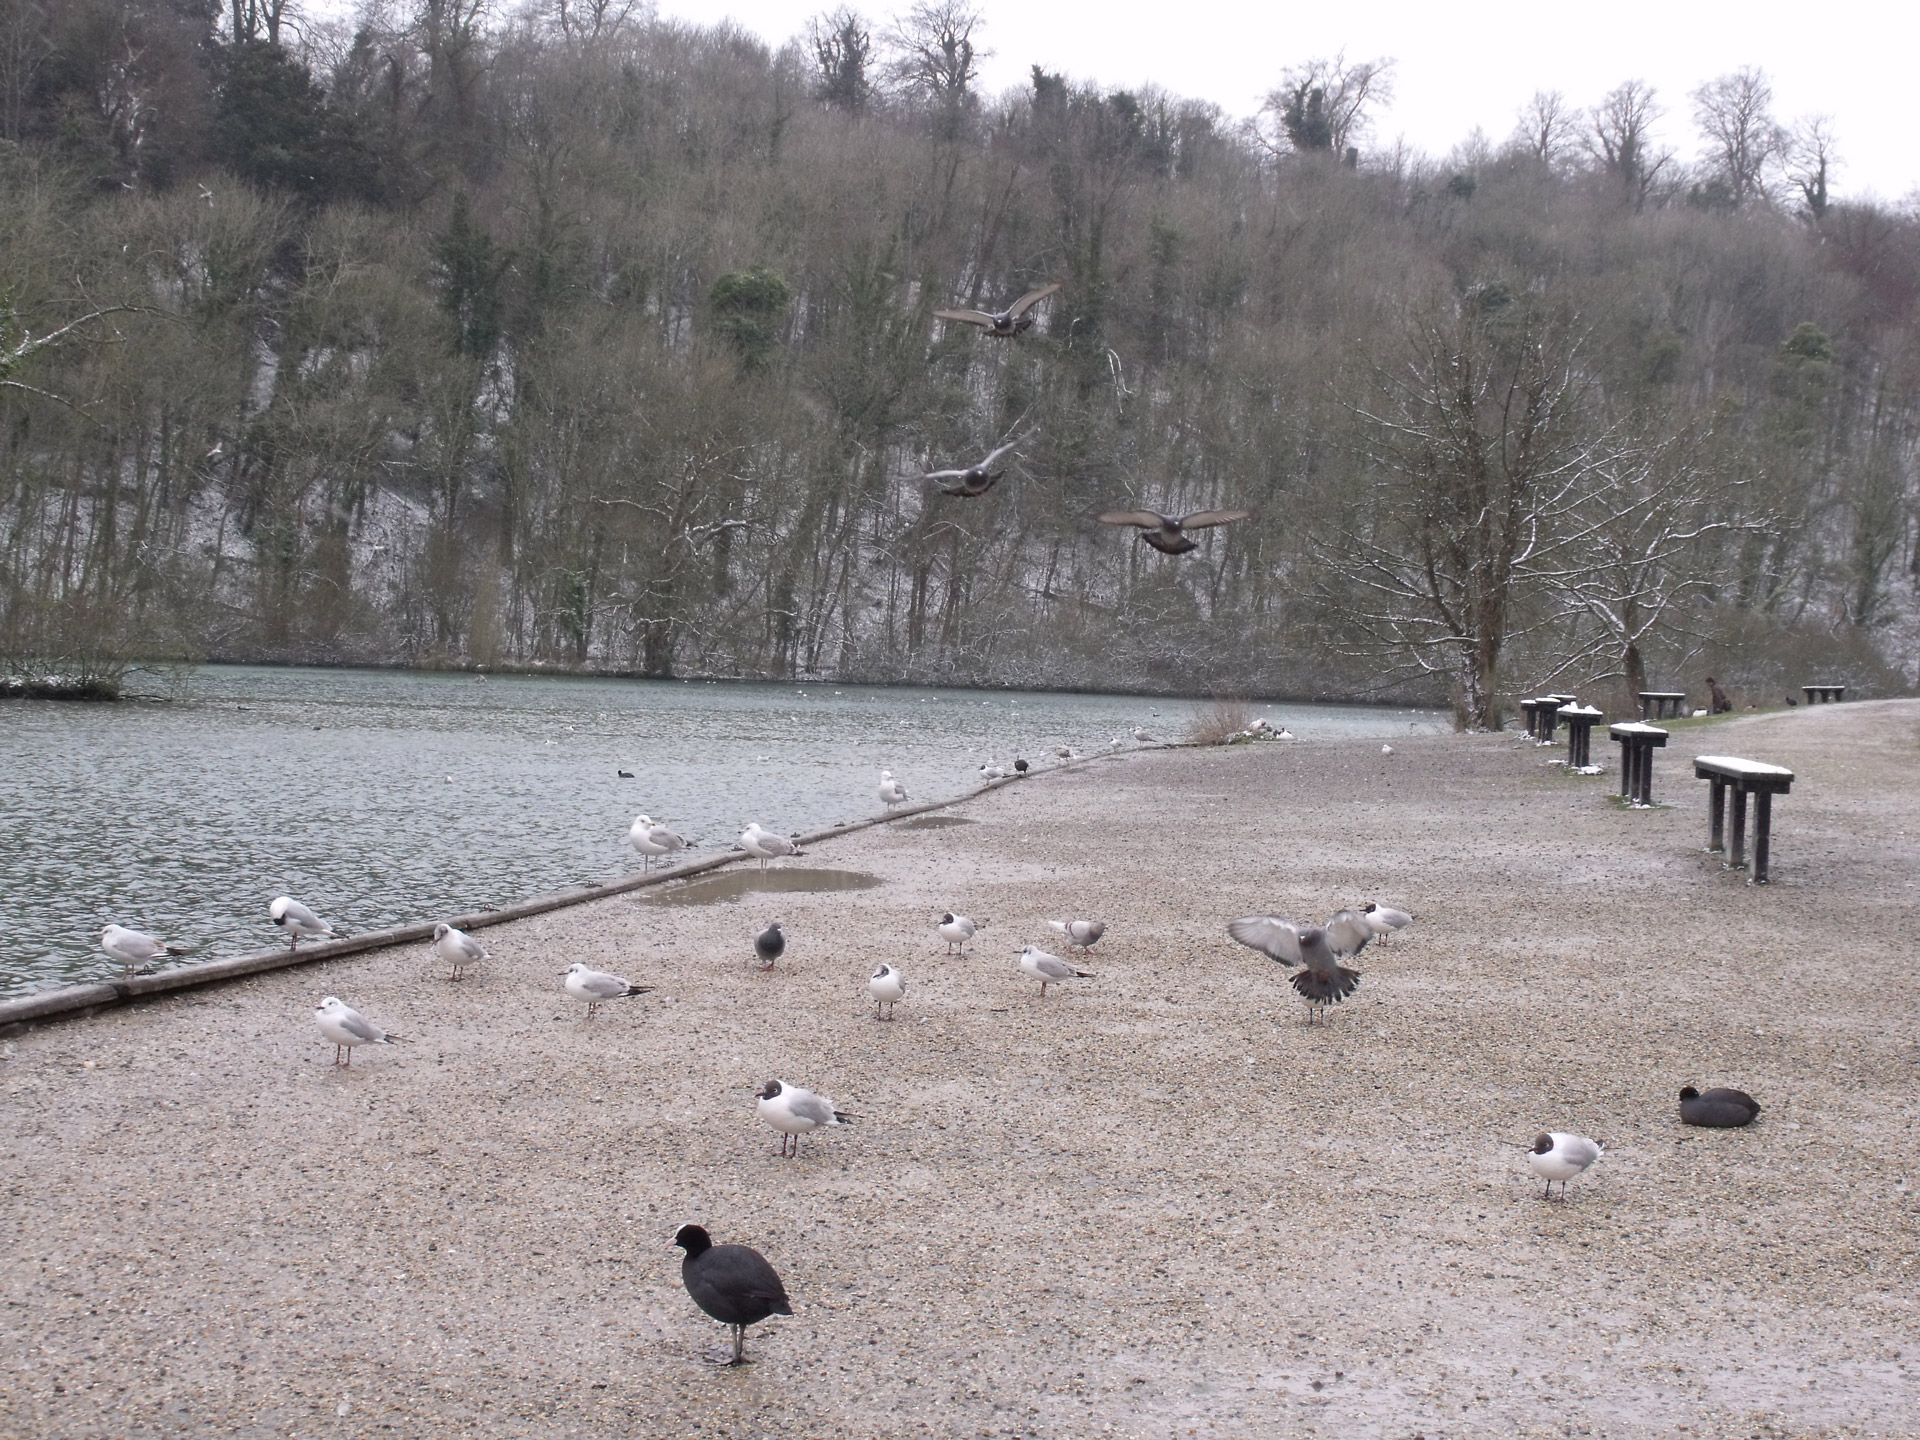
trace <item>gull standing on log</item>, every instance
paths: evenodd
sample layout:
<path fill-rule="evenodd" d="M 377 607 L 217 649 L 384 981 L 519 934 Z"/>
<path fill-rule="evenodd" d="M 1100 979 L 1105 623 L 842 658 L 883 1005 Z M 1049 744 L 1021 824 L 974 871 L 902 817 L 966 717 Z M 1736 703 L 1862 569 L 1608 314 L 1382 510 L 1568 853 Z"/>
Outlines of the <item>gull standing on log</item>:
<path fill-rule="evenodd" d="M 650 869 L 653 858 L 674 853 L 685 848 L 689 842 L 683 836 L 652 820 L 650 816 L 642 814 L 635 819 L 629 833 L 630 845 L 643 856 L 645 868 Z"/>
<path fill-rule="evenodd" d="M 795 843 L 787 837 L 765 829 L 756 822 L 750 822 L 740 837 L 740 844 L 747 853 L 760 861 L 760 867 L 763 872 L 769 859 L 803 854 Z"/>
<path fill-rule="evenodd" d="M 100 940 L 103 950 L 113 958 L 121 962 L 126 976 L 131 976 L 154 961 L 169 956 L 179 956 L 186 953 L 184 948 L 167 944 L 148 934 L 110 922 L 102 930 Z"/>
<path fill-rule="evenodd" d="M 908 792 L 903 784 L 895 778 L 890 770 L 882 770 L 878 791 L 880 800 L 890 811 L 894 806 L 907 802 Z"/>
<path fill-rule="evenodd" d="M 270 906 L 270 916 L 274 924 L 289 935 L 289 950 L 295 949 L 302 938 L 330 937 L 335 934 L 330 924 L 322 920 L 310 908 L 285 895 L 273 899 Z"/>

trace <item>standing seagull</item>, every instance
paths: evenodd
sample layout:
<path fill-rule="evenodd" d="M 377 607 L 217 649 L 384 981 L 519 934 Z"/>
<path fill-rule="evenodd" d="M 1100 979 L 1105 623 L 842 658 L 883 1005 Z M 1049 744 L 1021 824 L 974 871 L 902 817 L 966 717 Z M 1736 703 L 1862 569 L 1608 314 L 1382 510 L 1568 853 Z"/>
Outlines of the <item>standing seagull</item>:
<path fill-rule="evenodd" d="M 853 1116 L 835 1109 L 831 1100 L 801 1087 L 789 1086 L 778 1080 L 770 1080 L 757 1095 L 757 1110 L 761 1117 L 783 1135 L 782 1155 L 797 1157 L 799 1137 L 820 1128 L 852 1122 Z"/>
<path fill-rule="evenodd" d="M 600 1004 L 605 1001 L 649 993 L 651 987 L 635 986 L 622 977 L 593 969 L 580 962 L 575 962 L 560 974 L 565 977 L 565 989 L 571 995 L 587 1004 L 587 1020 L 593 1019 Z"/>
<path fill-rule="evenodd" d="M 1103 512 L 1098 518 L 1101 523 L 1113 526 L 1135 526 L 1143 530 L 1140 538 L 1153 548 L 1168 555 L 1184 554 L 1198 548 L 1198 543 L 1187 532 L 1193 530 L 1221 526 L 1251 519 L 1251 511 L 1241 510 L 1196 512 L 1183 517 L 1175 517 L 1144 509 Z"/>
<path fill-rule="evenodd" d="M 451 966 L 450 980 L 463 980 L 465 967 L 489 959 L 489 953 L 466 933 L 443 922 L 436 925 L 434 933 L 434 946 L 438 955 Z"/>
<path fill-rule="evenodd" d="M 740 837 L 740 844 L 747 853 L 760 861 L 760 868 L 764 871 L 768 859 L 802 854 L 797 845 L 789 838 L 763 828 L 756 822 L 750 822 Z"/>
<path fill-rule="evenodd" d="M 359 1012 L 333 996 L 326 996 L 315 1012 L 315 1020 L 324 1040 L 336 1046 L 335 1065 L 351 1066 L 352 1049 L 357 1045 L 395 1043 L 406 1038 L 389 1034 L 371 1023 Z"/>
<path fill-rule="evenodd" d="M 904 997 L 907 987 L 905 979 L 897 969 L 889 964 L 883 963 L 874 971 L 869 983 L 869 990 L 876 1003 L 876 1019 L 882 1019 L 881 1006 L 885 1005 L 887 1012 L 884 1018 L 890 1021 L 893 1017 L 893 1007 Z"/>
<path fill-rule="evenodd" d="M 1102 938 L 1108 927 L 1103 921 L 1083 920 L 1049 921 L 1050 927 L 1065 936 L 1070 948 L 1079 950 L 1084 953 Z"/>
<path fill-rule="evenodd" d="M 890 811 L 894 806 L 907 802 L 908 794 L 903 784 L 895 778 L 890 770 L 882 770 L 878 791 L 879 799 Z"/>
<path fill-rule="evenodd" d="M 1546 1198 L 1551 1200 L 1551 1186 L 1557 1179 L 1562 1185 L 1562 1198 L 1564 1202 L 1566 1182 L 1584 1172 L 1603 1154 L 1604 1145 L 1581 1135 L 1561 1132 L 1551 1132 L 1538 1135 L 1531 1148 L 1527 1163 L 1533 1172 L 1546 1180 Z"/>
<path fill-rule="evenodd" d="M 755 936 L 754 947 L 762 971 L 771 970 L 786 948 L 786 941 L 780 921 L 774 920 L 764 932 Z"/>
<path fill-rule="evenodd" d="M 1409 912 L 1388 907 L 1383 907 L 1374 902 L 1369 902 L 1363 907 L 1362 918 L 1374 937 L 1383 942 L 1390 936 L 1410 926 L 1414 918 Z"/>
<path fill-rule="evenodd" d="M 1081 971 L 1055 956 L 1027 944 L 1020 953 L 1018 963 L 1020 969 L 1041 982 L 1041 998 L 1045 998 L 1048 985 L 1074 978 L 1093 978 L 1090 972 Z"/>
<path fill-rule="evenodd" d="M 100 940 L 104 951 L 123 965 L 125 976 L 130 977 L 151 962 L 169 956 L 180 956 L 187 952 L 181 947 L 169 945 L 146 933 L 109 923 L 102 930 Z"/>
<path fill-rule="evenodd" d="M 1010 338 L 1030 329 L 1035 320 L 1029 312 L 1042 300 L 1062 289 L 1061 283 L 1052 283 L 1026 293 L 1003 311 L 992 313 L 969 309 L 946 309 L 933 311 L 935 318 L 979 326 L 990 335 L 999 338 Z"/>
<path fill-rule="evenodd" d="M 630 828 L 629 839 L 631 846 L 644 857 L 644 868 L 650 869 L 653 858 L 673 853 L 685 848 L 688 843 L 684 837 L 642 814 L 637 817 Z"/>
<path fill-rule="evenodd" d="M 1157 739 L 1141 727 L 1134 727 L 1131 733 L 1135 741 L 1144 744 L 1157 743 Z"/>
<path fill-rule="evenodd" d="M 1316 926 L 1302 926 L 1274 916 L 1252 916 L 1235 919 L 1226 927 L 1231 938 L 1280 962 L 1307 967 L 1289 977 L 1292 987 L 1308 1002 L 1310 1024 L 1316 1019 L 1318 1010 L 1341 1001 L 1359 987 L 1360 973 L 1338 964 L 1327 930 Z M 1351 935 L 1343 930 L 1341 939 L 1350 941 Z"/>
<path fill-rule="evenodd" d="M 743 1355 L 744 1329 L 775 1314 L 793 1314 L 779 1275 L 757 1250 L 737 1244 L 714 1245 L 704 1227 L 689 1224 L 680 1228 L 673 1243 L 686 1252 L 682 1265 L 682 1280 L 687 1293 L 706 1314 L 734 1330 L 735 1347 L 729 1365 L 748 1363 Z"/>
<path fill-rule="evenodd" d="M 284 895 L 272 900 L 270 907 L 270 916 L 273 922 L 289 935 L 289 949 L 295 949 L 302 938 L 332 937 L 334 932 L 330 924 L 320 919 L 312 910 L 290 897 Z"/>
<path fill-rule="evenodd" d="M 965 956 L 966 944 L 976 933 L 976 925 L 970 918 L 946 912 L 937 926 L 938 932 L 947 943 L 947 953 L 952 954 L 957 944 L 960 955 Z"/>
<path fill-rule="evenodd" d="M 986 493 L 1004 475 L 1005 471 L 994 471 L 992 467 L 1003 457 L 1015 449 L 1017 442 L 1012 442 L 995 450 L 978 463 L 969 467 L 928 472 L 922 478 L 928 481 L 940 482 L 937 487 L 943 494 L 965 498 L 976 498 Z"/>

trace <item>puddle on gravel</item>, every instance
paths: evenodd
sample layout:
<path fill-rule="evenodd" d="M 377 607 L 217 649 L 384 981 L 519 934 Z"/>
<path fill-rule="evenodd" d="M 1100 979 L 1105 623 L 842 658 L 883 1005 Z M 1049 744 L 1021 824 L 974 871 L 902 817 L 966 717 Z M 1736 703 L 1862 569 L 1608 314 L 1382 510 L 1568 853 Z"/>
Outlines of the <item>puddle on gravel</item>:
<path fill-rule="evenodd" d="M 661 905 L 699 905 L 735 900 L 749 895 L 769 893 L 845 891 L 871 889 L 883 883 L 879 876 L 864 872 L 823 868 L 770 868 L 763 872 L 756 869 L 737 869 L 680 883 L 647 893 L 638 903 Z"/>
<path fill-rule="evenodd" d="M 937 830 L 978 823 L 966 817 L 942 815 L 928 815 L 904 822 L 896 828 L 906 830 Z"/>

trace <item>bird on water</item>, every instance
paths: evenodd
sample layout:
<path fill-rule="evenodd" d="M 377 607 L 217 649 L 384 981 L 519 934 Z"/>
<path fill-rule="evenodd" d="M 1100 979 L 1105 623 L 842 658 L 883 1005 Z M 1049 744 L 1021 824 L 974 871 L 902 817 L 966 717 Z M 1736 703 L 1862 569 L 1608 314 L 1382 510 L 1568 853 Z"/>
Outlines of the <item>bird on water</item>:
<path fill-rule="evenodd" d="M 732 1244 L 715 1245 L 705 1228 L 691 1224 L 680 1227 L 673 1243 L 686 1252 L 682 1264 L 682 1282 L 688 1294 L 705 1314 L 734 1330 L 734 1352 L 727 1365 L 748 1364 L 743 1353 L 745 1328 L 775 1315 L 793 1314 L 780 1277 L 763 1255 L 750 1247 Z"/>
<path fill-rule="evenodd" d="M 975 465 L 961 468 L 927 472 L 922 478 L 936 483 L 941 493 L 962 498 L 977 498 L 990 490 L 1005 473 L 1004 469 L 997 471 L 992 468 L 1000 459 L 1015 450 L 1017 441 L 996 449 Z"/>
<path fill-rule="evenodd" d="M 1275 916 L 1248 916 L 1229 922 L 1228 936 L 1280 963 L 1306 967 L 1290 976 L 1290 984 L 1309 1005 L 1309 1023 L 1314 1022 L 1320 1010 L 1342 1001 L 1359 987 L 1361 973 L 1340 964 L 1338 960 L 1358 955 L 1371 938 L 1371 931 L 1354 911 L 1341 910 L 1324 927 L 1300 924 Z"/>
<path fill-rule="evenodd" d="M 1179 555 L 1198 549 L 1198 542 L 1191 537 L 1189 531 L 1237 523 L 1252 518 L 1248 510 L 1199 511 L 1180 518 L 1145 509 L 1104 511 L 1098 518 L 1101 523 L 1112 526 L 1133 526 L 1141 529 L 1140 539 L 1156 550 L 1169 555 Z"/>
<path fill-rule="evenodd" d="M 1002 311 L 992 313 L 969 309 L 945 309 L 933 311 L 935 318 L 978 326 L 995 338 L 1010 338 L 1024 332 L 1035 323 L 1030 312 L 1039 302 L 1061 290 L 1063 285 L 1056 282 L 1027 292 Z"/>
<path fill-rule="evenodd" d="M 1746 1126 L 1758 1116 L 1761 1107 L 1751 1096 L 1737 1089 L 1716 1086 L 1703 1092 L 1690 1085 L 1679 1091 L 1679 1105 L 1681 1120 L 1687 1125 L 1714 1128 L 1736 1128 Z"/>
<path fill-rule="evenodd" d="M 754 938 L 754 948 L 762 970 L 771 970 L 786 948 L 786 940 L 780 920 L 775 920 Z"/>
<path fill-rule="evenodd" d="M 1545 1198 L 1551 1199 L 1553 1182 L 1558 1181 L 1562 1184 L 1562 1201 L 1566 1194 L 1566 1182 L 1585 1172 L 1603 1153 L 1605 1145 L 1580 1135 L 1562 1132 L 1550 1132 L 1537 1135 L 1528 1157 L 1528 1164 L 1533 1173 L 1546 1181 Z"/>
<path fill-rule="evenodd" d="M 565 989 L 571 996 L 587 1003 L 587 1019 L 591 1020 L 602 1003 L 612 999 L 636 996 L 649 992 L 651 987 L 633 985 L 623 977 L 593 969 L 580 962 L 573 962 L 561 975 L 565 977 Z"/>
<path fill-rule="evenodd" d="M 330 924 L 319 917 L 309 908 L 288 896 L 283 895 L 271 901 L 270 916 L 274 924 L 289 935 L 289 950 L 296 949 L 299 940 L 333 936 L 334 932 Z"/>
<path fill-rule="evenodd" d="M 797 1157 L 799 1137 L 822 1127 L 851 1123 L 854 1117 L 847 1113 L 838 1111 L 831 1100 L 802 1087 L 788 1085 L 778 1080 L 771 1080 L 757 1093 L 757 1111 L 762 1119 L 782 1134 L 782 1155 Z"/>

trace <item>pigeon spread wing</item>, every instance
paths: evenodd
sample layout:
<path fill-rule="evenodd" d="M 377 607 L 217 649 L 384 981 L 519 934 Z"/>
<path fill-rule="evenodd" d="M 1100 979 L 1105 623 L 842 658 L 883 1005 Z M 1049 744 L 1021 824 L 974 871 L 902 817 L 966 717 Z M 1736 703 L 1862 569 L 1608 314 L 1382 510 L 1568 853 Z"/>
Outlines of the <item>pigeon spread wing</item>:
<path fill-rule="evenodd" d="M 1057 282 L 1026 293 L 1009 307 L 1008 315 L 1016 319 L 1042 300 L 1059 291 L 1063 286 Z"/>
<path fill-rule="evenodd" d="M 1164 523 L 1164 517 L 1154 512 L 1146 510 L 1106 511 L 1098 517 L 1100 523 L 1116 526 L 1135 526 L 1146 529 L 1159 529 Z"/>
<path fill-rule="evenodd" d="M 1372 929 L 1361 916 L 1352 911 L 1343 909 L 1335 914 L 1324 929 L 1328 946 L 1336 956 L 1353 956 L 1358 954 L 1373 937 Z"/>
<path fill-rule="evenodd" d="M 995 321 L 993 316 L 974 310 L 944 309 L 933 312 L 935 318 L 989 327 L 993 326 Z"/>
<path fill-rule="evenodd" d="M 1247 510 L 1228 510 L 1226 511 L 1201 511 L 1184 517 L 1181 522 L 1182 528 L 1188 530 L 1213 527 L 1251 519 L 1251 512 Z"/>
<path fill-rule="evenodd" d="M 1229 936 L 1237 942 L 1257 950 L 1282 963 L 1305 964 L 1301 947 L 1299 927 L 1287 920 L 1268 916 L 1253 916 L 1232 920 L 1227 927 Z"/>

